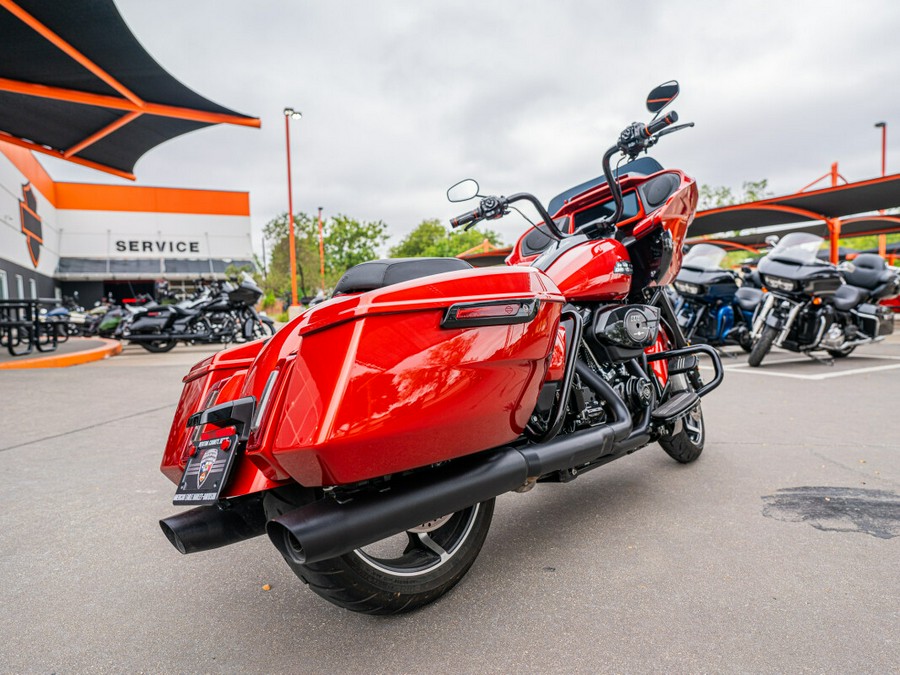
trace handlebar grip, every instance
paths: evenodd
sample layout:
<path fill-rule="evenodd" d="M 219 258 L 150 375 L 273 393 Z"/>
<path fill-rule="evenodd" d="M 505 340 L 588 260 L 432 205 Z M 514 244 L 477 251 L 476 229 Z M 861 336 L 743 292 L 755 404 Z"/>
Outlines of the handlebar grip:
<path fill-rule="evenodd" d="M 467 225 L 479 219 L 480 215 L 479 208 L 472 211 L 450 219 L 451 227 L 456 228 Z"/>
<path fill-rule="evenodd" d="M 644 136 L 649 138 L 668 126 L 678 121 L 678 116 L 676 112 L 672 111 L 665 116 L 652 122 L 643 129 Z"/>

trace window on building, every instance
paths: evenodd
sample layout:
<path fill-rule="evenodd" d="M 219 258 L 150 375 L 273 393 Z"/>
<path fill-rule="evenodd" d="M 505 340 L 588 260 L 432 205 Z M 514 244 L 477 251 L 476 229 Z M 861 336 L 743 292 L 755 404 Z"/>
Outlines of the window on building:
<path fill-rule="evenodd" d="M 22 276 L 16 273 L 15 277 L 16 281 L 17 299 L 25 299 L 24 288 L 24 281 Z"/>
<path fill-rule="evenodd" d="M 29 282 L 29 291 L 31 299 L 37 299 L 38 295 L 37 294 L 37 287 L 36 280 L 30 277 Z"/>
<path fill-rule="evenodd" d="M 9 292 L 8 285 L 7 274 L 5 270 L 0 270 L 0 299 L 4 300 L 9 298 Z"/>

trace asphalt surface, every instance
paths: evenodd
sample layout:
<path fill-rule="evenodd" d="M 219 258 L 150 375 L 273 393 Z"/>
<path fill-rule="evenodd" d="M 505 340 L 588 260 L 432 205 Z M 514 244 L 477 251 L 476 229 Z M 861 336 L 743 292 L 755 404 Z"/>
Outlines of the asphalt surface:
<path fill-rule="evenodd" d="M 166 542 L 156 521 L 179 510 L 170 504 L 174 487 L 157 469 L 184 374 L 209 349 L 180 347 L 168 354 L 152 355 L 132 346 L 113 359 L 68 369 L 0 372 L 3 403 L 0 454 L 0 673 L 142 672 L 171 673 L 589 672 L 886 673 L 900 671 L 900 468 L 897 418 L 900 395 L 900 339 L 894 338 L 830 365 L 775 352 L 760 369 L 748 369 L 743 355 L 725 359 L 726 381 L 703 401 L 708 433 L 704 454 L 692 465 L 680 466 L 654 445 L 563 485 L 539 485 L 529 493 L 501 496 L 485 547 L 468 576 L 445 598 L 414 614 L 384 618 L 362 616 L 334 607 L 304 588 L 265 537 L 214 551 L 184 557 Z"/>

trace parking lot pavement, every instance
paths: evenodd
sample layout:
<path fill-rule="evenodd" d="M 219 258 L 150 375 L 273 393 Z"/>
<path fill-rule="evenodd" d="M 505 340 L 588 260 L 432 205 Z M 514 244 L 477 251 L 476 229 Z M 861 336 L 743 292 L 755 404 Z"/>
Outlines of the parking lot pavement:
<path fill-rule="evenodd" d="M 444 599 L 412 615 L 377 619 L 340 610 L 313 595 L 295 578 L 265 537 L 205 553 L 183 557 L 164 540 L 156 521 L 178 510 L 170 504 L 174 488 L 157 469 L 185 371 L 211 350 L 193 346 L 157 356 L 132 347 L 110 360 L 68 369 L 0 372 L 5 407 L 0 435 L 0 672 L 579 672 L 896 672 L 900 661 L 900 470 L 896 422 L 900 389 L 900 340 L 892 339 L 828 366 L 776 350 L 759 369 L 746 368 L 743 354 L 726 359 L 726 381 L 703 401 L 707 427 L 706 450 L 695 464 L 679 466 L 654 445 L 564 485 L 543 484 L 526 494 L 502 495 L 485 548 L 468 576 Z"/>

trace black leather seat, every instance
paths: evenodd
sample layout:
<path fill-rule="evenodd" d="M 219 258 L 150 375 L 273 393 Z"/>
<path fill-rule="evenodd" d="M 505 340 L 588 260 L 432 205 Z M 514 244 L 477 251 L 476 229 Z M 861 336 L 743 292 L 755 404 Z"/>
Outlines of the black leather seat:
<path fill-rule="evenodd" d="M 853 271 L 843 271 L 842 275 L 848 284 L 870 290 L 874 290 L 891 279 L 893 273 L 888 269 L 885 260 L 875 253 L 864 253 L 859 255 L 852 261 Z"/>
<path fill-rule="evenodd" d="M 748 286 L 741 286 L 735 293 L 735 299 L 743 311 L 753 311 L 762 300 L 764 294 L 762 290 L 757 288 L 753 288 Z"/>
<path fill-rule="evenodd" d="M 364 292 L 426 276 L 448 272 L 473 269 L 469 263 L 458 258 L 400 258 L 396 259 L 384 259 L 365 262 L 348 269 L 336 284 L 333 295 Z"/>
<path fill-rule="evenodd" d="M 869 295 L 869 290 L 850 284 L 844 284 L 837 289 L 832 297 L 832 302 L 837 309 L 843 311 L 848 311 L 863 303 Z"/>

